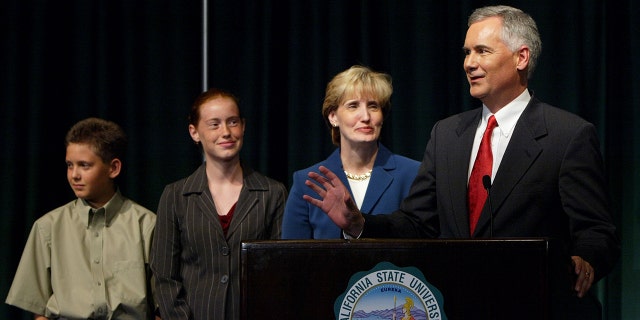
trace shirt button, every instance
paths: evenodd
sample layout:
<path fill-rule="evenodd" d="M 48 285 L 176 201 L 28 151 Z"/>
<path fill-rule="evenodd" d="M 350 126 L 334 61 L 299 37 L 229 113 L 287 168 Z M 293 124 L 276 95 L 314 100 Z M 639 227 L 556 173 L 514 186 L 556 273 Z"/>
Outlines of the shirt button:
<path fill-rule="evenodd" d="M 228 281 L 229 280 L 227 275 L 223 275 L 225 276 L 222 276 L 220 282 L 223 283 L 227 283 Z"/>
<path fill-rule="evenodd" d="M 94 262 L 95 264 L 99 264 L 100 262 L 100 260 L 99 259 L 95 259 Z"/>
<path fill-rule="evenodd" d="M 101 282 L 97 282 L 97 285 L 100 286 L 101 286 Z"/>

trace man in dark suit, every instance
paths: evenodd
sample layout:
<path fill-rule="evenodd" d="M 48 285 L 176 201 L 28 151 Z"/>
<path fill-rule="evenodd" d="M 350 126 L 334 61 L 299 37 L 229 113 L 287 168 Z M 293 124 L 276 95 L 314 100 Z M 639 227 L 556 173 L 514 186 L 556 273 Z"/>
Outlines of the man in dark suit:
<path fill-rule="evenodd" d="M 345 237 L 461 238 L 508 237 L 547 237 L 560 239 L 570 257 L 575 279 L 576 304 L 582 304 L 592 284 L 610 272 L 620 255 L 619 240 L 610 214 L 602 159 L 595 127 L 577 116 L 537 100 L 527 88 L 527 84 L 541 50 L 541 43 L 536 24 L 530 16 L 518 9 L 505 6 L 479 8 L 470 17 L 463 49 L 465 53 L 464 66 L 472 96 L 482 101 L 483 107 L 455 115 L 440 121 L 433 127 L 419 172 L 399 210 L 389 215 L 362 215 L 353 204 L 343 186 L 331 171 L 321 167 L 321 175 L 314 172 L 308 176 L 320 185 L 307 180 L 307 185 L 319 195 L 318 199 L 305 194 L 304 199 L 323 209 L 344 232 Z M 487 134 L 490 162 L 483 183 L 492 185 L 490 192 L 491 201 L 478 200 L 479 218 L 470 218 L 470 207 L 475 205 L 467 190 L 472 188 L 472 170 L 490 118 L 497 120 L 497 126 Z M 481 181 L 479 188 L 486 194 Z"/>

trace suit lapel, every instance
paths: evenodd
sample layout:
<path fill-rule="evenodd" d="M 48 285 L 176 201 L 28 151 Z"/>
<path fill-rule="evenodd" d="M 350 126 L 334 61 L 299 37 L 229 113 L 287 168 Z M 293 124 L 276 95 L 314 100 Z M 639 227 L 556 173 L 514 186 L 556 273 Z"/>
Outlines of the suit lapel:
<path fill-rule="evenodd" d="M 191 193 L 198 194 L 195 200 L 195 202 L 202 214 L 212 221 L 212 224 L 217 231 L 222 234 L 222 229 L 218 219 L 218 215 L 208 186 L 206 174 L 205 164 L 202 164 L 190 178 L 189 176 L 189 181 L 186 183 L 185 194 Z"/>
<path fill-rule="evenodd" d="M 257 204 L 258 200 L 255 196 L 251 189 L 245 185 L 242 189 L 240 194 L 238 200 L 231 223 L 227 232 L 227 236 L 230 238 L 236 231 L 242 223 L 247 218 L 253 207 Z"/>
<path fill-rule="evenodd" d="M 500 209 L 508 196 L 542 151 L 536 140 L 547 134 L 547 129 L 544 120 L 543 110 L 539 103 L 536 99 L 532 98 L 529 104 L 525 109 L 515 126 L 514 131 L 492 184 L 491 193 L 494 218 L 500 215 Z M 488 224 L 490 220 L 489 213 L 490 207 L 486 204 L 479 221 L 477 230 L 483 226 Z"/>
<path fill-rule="evenodd" d="M 268 187 L 262 184 L 260 180 L 256 178 L 256 176 L 252 174 L 253 170 L 249 168 L 243 167 L 244 172 L 243 185 L 242 189 L 240 193 L 231 223 L 227 232 L 227 237 L 230 238 L 235 231 L 240 227 L 243 221 L 247 218 L 253 207 L 257 205 L 258 201 L 258 197 L 256 191 L 262 192 L 264 191 L 268 191 Z"/>
<path fill-rule="evenodd" d="M 340 148 L 337 148 L 322 164 L 330 170 L 339 177 L 341 181 L 349 191 L 352 197 L 354 197 L 343 169 L 340 157 Z"/>
<path fill-rule="evenodd" d="M 340 148 L 336 148 L 332 153 L 332 154 L 321 164 L 325 166 L 341 178 L 342 182 L 345 183 L 347 182 L 342 165 L 340 157 Z"/>
<path fill-rule="evenodd" d="M 450 196 L 452 200 L 453 211 L 459 237 L 470 237 L 469 226 L 469 217 L 467 203 L 467 194 L 468 174 L 470 157 L 476 130 L 482 113 L 482 108 L 469 112 L 460 114 L 459 121 L 456 131 L 455 141 L 451 141 L 446 143 L 452 143 L 451 153 L 447 155 L 448 167 L 450 172 L 444 173 L 451 177 L 450 183 L 451 187 L 450 192 Z"/>
<path fill-rule="evenodd" d="M 372 212 L 374 207 L 380 200 L 385 191 L 393 181 L 393 176 L 388 172 L 390 172 L 396 169 L 396 164 L 392 157 L 392 153 L 387 148 L 380 144 L 379 143 L 379 148 L 374 165 L 372 175 L 360 210 L 363 212 L 368 213 Z"/>
<path fill-rule="evenodd" d="M 375 161 L 371 179 L 369 184 L 360 210 L 365 213 L 370 213 L 385 191 L 393 181 L 393 176 L 388 173 L 387 170 L 396 170 L 396 165 L 392 158 L 392 152 L 381 144 L 379 144 L 379 150 Z M 350 186 L 343 169 L 340 157 L 340 148 L 338 148 L 327 158 L 323 164 L 325 166 L 337 175 L 353 197 L 353 193 Z"/>

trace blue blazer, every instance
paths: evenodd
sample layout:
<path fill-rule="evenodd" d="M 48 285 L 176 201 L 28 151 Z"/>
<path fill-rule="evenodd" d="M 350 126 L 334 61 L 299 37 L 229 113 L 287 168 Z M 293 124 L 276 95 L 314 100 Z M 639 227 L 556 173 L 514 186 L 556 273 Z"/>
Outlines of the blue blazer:
<path fill-rule="evenodd" d="M 352 193 L 341 163 L 339 147 L 325 160 L 305 169 L 294 172 L 292 185 L 285 208 L 282 229 L 282 239 L 333 239 L 342 237 L 341 231 L 322 210 L 304 200 L 302 196 L 314 192 L 304 184 L 309 172 L 313 171 L 317 172 L 320 165 L 327 167 L 337 175 L 348 189 Z M 418 161 L 394 154 L 380 143 L 379 148 L 368 187 L 360 210 L 364 213 L 373 214 L 388 213 L 398 209 L 402 200 L 408 193 L 411 185 L 417 174 L 420 163 Z"/>

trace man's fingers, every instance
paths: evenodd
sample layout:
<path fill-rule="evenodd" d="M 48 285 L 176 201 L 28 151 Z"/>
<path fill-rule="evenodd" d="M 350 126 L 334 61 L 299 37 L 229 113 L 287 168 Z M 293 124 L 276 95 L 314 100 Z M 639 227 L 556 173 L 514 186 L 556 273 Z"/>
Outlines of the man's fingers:
<path fill-rule="evenodd" d="M 322 172 L 322 174 L 326 176 L 329 181 L 333 181 L 336 179 L 340 180 L 339 179 L 337 176 L 337 175 L 327 168 L 323 166 L 320 166 L 319 169 L 320 172 Z"/>
<path fill-rule="evenodd" d="M 315 192 L 322 198 L 324 199 L 326 193 L 326 189 L 322 187 L 310 180 L 306 180 L 305 182 L 305 186 L 306 185 Z"/>
<path fill-rule="evenodd" d="M 574 266 L 574 271 L 577 276 L 575 287 L 576 292 L 577 290 L 578 297 L 583 297 L 592 285 L 595 277 L 593 268 L 589 262 L 585 260 L 578 256 L 571 256 Z"/>
<path fill-rule="evenodd" d="M 321 207 L 322 202 L 319 200 L 305 194 L 304 196 L 303 194 L 303 199 L 312 204 L 313 205 L 318 206 L 316 207 Z"/>
<path fill-rule="evenodd" d="M 333 185 L 328 177 L 326 177 L 315 172 L 312 171 L 308 173 L 308 177 L 327 188 L 333 186 Z"/>

